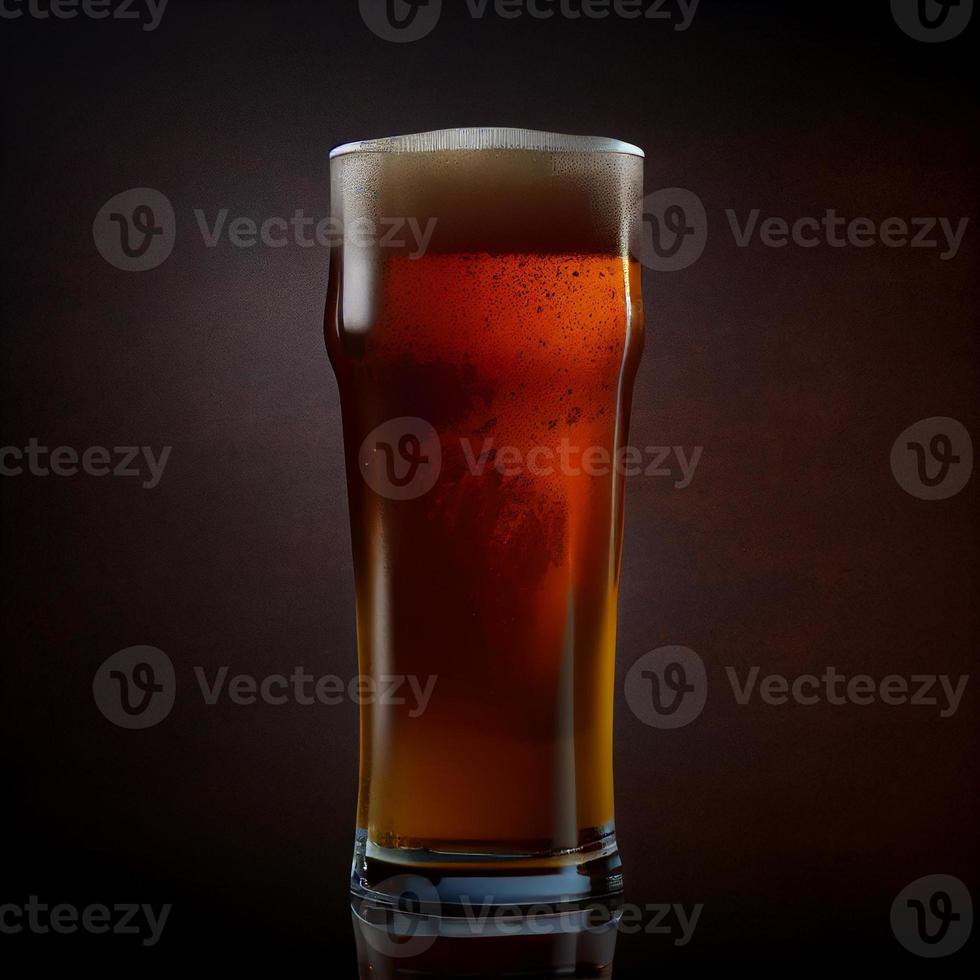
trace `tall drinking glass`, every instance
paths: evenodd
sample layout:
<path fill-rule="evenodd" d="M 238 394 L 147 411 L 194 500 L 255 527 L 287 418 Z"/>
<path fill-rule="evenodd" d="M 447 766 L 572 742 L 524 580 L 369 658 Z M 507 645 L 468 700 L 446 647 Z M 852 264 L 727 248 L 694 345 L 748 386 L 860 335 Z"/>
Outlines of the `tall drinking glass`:
<path fill-rule="evenodd" d="M 620 891 L 622 879 L 614 826 L 612 728 L 617 602 L 623 523 L 624 461 L 633 383 L 644 337 L 639 266 L 635 256 L 642 188 L 642 150 L 615 140 L 483 127 L 345 144 L 331 153 L 331 206 L 343 240 L 332 249 L 325 338 L 341 395 L 356 591 L 356 618 L 362 691 L 359 794 L 352 886 L 358 895 L 398 900 L 408 878 L 444 910 L 467 903 L 520 904 L 591 898 Z"/>

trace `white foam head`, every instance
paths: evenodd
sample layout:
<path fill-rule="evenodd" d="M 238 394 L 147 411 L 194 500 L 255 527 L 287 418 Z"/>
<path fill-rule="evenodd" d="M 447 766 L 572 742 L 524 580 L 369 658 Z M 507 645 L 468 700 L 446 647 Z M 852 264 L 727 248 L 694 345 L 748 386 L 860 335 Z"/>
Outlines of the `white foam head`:
<path fill-rule="evenodd" d="M 637 146 L 613 138 L 561 134 L 508 127 L 466 127 L 358 141 L 344 144 L 333 149 L 330 154 L 331 159 L 350 153 L 418 153 L 475 150 L 522 150 L 555 153 L 565 152 L 588 153 L 620 153 L 644 158 L 644 151 Z"/>
<path fill-rule="evenodd" d="M 358 224 L 412 221 L 435 228 L 429 248 L 434 251 L 597 252 L 626 255 L 642 192 L 643 151 L 619 140 L 502 128 L 465 128 L 363 141 L 340 146 L 331 153 L 332 209 L 348 229 Z"/>

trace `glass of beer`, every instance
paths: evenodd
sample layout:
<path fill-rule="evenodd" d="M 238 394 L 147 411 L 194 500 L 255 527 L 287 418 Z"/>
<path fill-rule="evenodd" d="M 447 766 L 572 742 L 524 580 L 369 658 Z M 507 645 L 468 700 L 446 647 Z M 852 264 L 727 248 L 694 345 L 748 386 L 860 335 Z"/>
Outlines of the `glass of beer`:
<path fill-rule="evenodd" d="M 338 239 L 331 252 L 325 334 L 341 397 L 356 593 L 356 618 L 361 682 L 360 773 L 352 889 L 359 896 L 399 903 L 409 891 L 430 910 L 576 901 L 619 893 L 623 880 L 614 826 L 612 738 L 617 603 L 624 513 L 624 465 L 633 384 L 643 342 L 641 275 L 636 255 L 641 217 L 643 152 L 617 140 L 495 128 L 468 128 L 351 143 L 331 153 L 331 197 Z"/>

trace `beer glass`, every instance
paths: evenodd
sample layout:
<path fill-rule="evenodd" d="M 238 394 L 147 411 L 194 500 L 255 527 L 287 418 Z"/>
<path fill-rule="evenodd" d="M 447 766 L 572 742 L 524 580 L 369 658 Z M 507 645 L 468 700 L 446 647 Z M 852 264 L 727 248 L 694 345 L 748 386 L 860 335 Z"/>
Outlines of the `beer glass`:
<path fill-rule="evenodd" d="M 325 334 L 341 397 L 356 593 L 356 622 L 362 690 L 359 791 L 351 889 L 361 896 L 398 901 L 408 879 L 444 912 L 468 903 L 506 905 L 585 899 L 619 892 L 622 876 L 614 828 L 612 734 L 617 601 L 624 509 L 624 459 L 633 384 L 644 337 L 638 242 L 643 152 L 617 140 L 476 127 L 342 145 L 331 153 L 331 198 L 338 239 L 331 251 Z"/>

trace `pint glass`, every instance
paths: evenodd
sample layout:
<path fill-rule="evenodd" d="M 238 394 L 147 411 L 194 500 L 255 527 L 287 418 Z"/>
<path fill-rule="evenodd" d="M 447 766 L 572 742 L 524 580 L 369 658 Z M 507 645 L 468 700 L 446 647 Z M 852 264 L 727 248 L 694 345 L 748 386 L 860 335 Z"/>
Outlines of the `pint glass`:
<path fill-rule="evenodd" d="M 620 141 L 506 129 L 462 129 L 346 144 L 331 153 L 332 210 L 341 238 L 332 249 L 325 333 L 341 397 L 356 593 L 356 621 L 362 691 L 359 789 L 352 889 L 361 896 L 397 900 L 407 878 L 423 884 L 444 911 L 469 902 L 508 905 L 592 898 L 620 891 L 622 878 L 614 827 L 612 733 L 617 601 L 624 508 L 624 466 L 632 388 L 644 336 L 640 272 L 635 256 L 642 188 L 642 150 Z"/>

